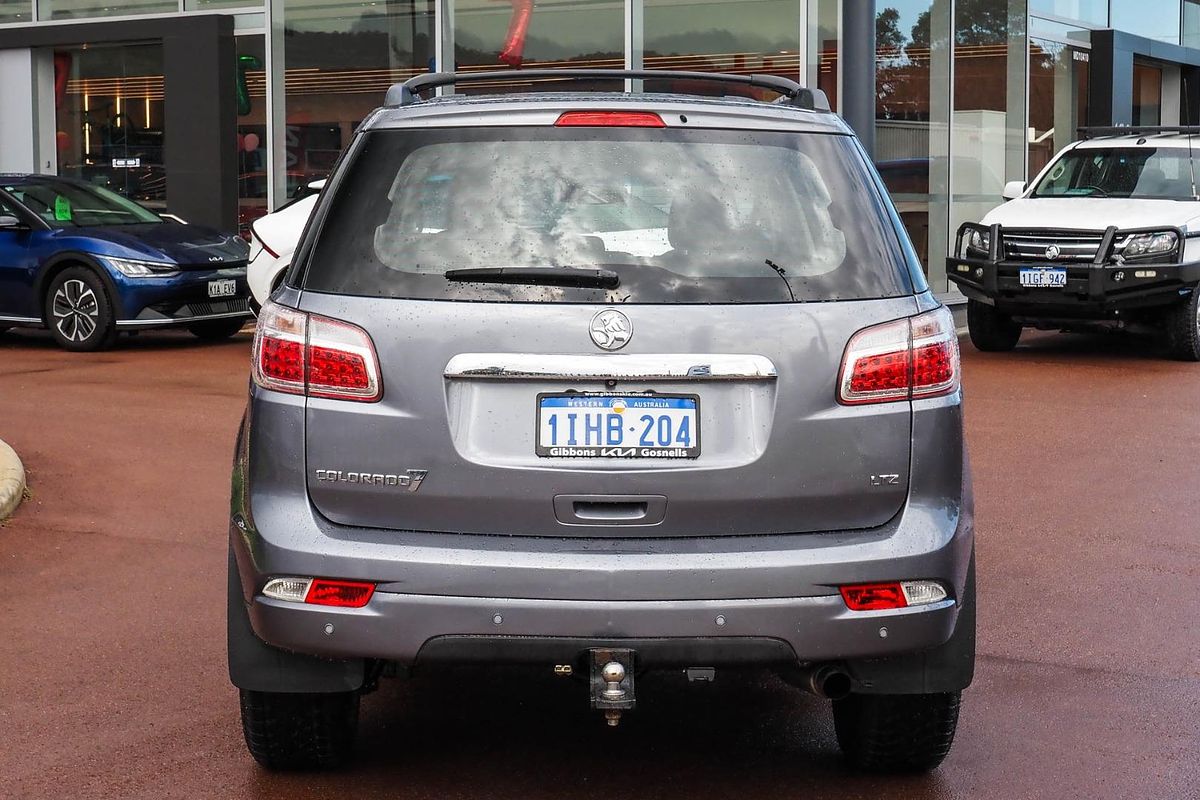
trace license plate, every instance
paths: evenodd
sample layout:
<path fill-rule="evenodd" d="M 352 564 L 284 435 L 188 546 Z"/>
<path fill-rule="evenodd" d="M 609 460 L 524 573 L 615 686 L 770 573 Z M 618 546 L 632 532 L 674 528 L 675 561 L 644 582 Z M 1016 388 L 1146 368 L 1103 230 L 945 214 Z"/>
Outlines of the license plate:
<path fill-rule="evenodd" d="M 236 280 L 230 279 L 222 279 L 208 282 L 207 287 L 208 297 L 213 298 L 218 298 L 235 296 L 237 292 L 237 284 Z"/>
<path fill-rule="evenodd" d="M 1067 283 L 1067 273 L 1065 269 L 1045 268 L 1028 268 L 1019 270 L 1019 282 L 1022 287 L 1047 288 L 1065 287 Z"/>
<path fill-rule="evenodd" d="M 700 455 L 699 398 L 695 395 L 606 395 L 584 394 L 539 394 L 537 400 L 537 435 L 535 452 L 538 456 L 565 458 L 651 458 L 655 459 L 696 458 Z"/>

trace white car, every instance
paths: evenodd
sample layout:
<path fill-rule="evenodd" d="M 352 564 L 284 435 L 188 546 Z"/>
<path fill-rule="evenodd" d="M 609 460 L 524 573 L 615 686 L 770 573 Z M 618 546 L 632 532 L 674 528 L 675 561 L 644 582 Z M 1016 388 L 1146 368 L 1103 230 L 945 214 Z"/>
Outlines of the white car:
<path fill-rule="evenodd" d="M 247 280 L 251 294 L 251 307 L 256 313 L 279 285 L 290 263 L 292 255 L 325 182 L 321 180 L 307 184 L 312 193 L 286 205 L 275 212 L 255 220 L 250 226 L 251 238 L 250 258 L 247 269 Z"/>
<path fill-rule="evenodd" d="M 1010 201 L 989 212 L 979 224 L 967 223 L 960 228 L 955 249 L 947 264 L 948 276 L 968 298 L 968 325 L 972 341 L 982 351 L 1001 351 L 1015 348 L 1023 327 L 1064 329 L 1097 322 L 1119 326 L 1131 324 L 1156 328 L 1164 335 L 1172 357 L 1200 362 L 1200 201 L 1192 138 L 1200 129 L 1108 128 L 1091 132 L 1097 136 L 1068 145 L 1030 184 L 1008 183 L 1003 194 Z"/>

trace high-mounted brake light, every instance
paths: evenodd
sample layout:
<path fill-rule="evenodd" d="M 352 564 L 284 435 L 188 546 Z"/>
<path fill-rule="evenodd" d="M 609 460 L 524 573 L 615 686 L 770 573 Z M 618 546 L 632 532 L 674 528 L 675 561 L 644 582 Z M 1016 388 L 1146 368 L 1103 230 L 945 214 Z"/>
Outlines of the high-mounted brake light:
<path fill-rule="evenodd" d="M 370 582 L 335 580 L 322 578 L 313 578 L 287 577 L 268 580 L 262 591 L 263 595 L 274 599 L 307 604 L 351 608 L 362 608 L 368 603 L 376 586 Z"/>
<path fill-rule="evenodd" d="M 259 316 L 253 348 L 253 379 L 257 385 L 274 391 L 325 398 L 366 402 L 378 401 L 382 395 L 378 361 L 371 339 L 364 330 L 348 323 L 290 309 L 268 301 Z"/>
<path fill-rule="evenodd" d="M 667 126 L 656 112 L 587 111 L 564 112 L 555 123 L 555 127 L 640 127 L 663 128 Z"/>
<path fill-rule="evenodd" d="M 891 402 L 953 394 L 960 386 L 960 360 L 957 336 L 951 312 L 942 306 L 932 311 L 912 318 L 884 323 L 861 330 L 852 337 L 846 347 L 838 382 L 838 401 L 848 405 Z"/>
<path fill-rule="evenodd" d="M 840 586 L 839 590 L 847 607 L 853 611 L 889 610 L 936 603 L 946 599 L 948 594 L 944 586 L 937 581 L 925 580 L 901 581 Z"/>

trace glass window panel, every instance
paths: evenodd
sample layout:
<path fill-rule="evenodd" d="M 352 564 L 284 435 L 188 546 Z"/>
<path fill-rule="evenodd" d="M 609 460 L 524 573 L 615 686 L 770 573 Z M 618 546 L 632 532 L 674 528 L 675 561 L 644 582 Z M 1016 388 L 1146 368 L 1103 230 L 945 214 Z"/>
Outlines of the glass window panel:
<path fill-rule="evenodd" d="M 1185 47 L 1194 48 L 1200 48 L 1200 0 L 1184 0 L 1183 6 L 1182 43 Z"/>
<path fill-rule="evenodd" d="M 54 57 L 56 76 L 65 73 L 67 79 L 61 95 L 56 96 L 56 134 L 59 174 L 108 188 L 158 211 L 166 210 L 166 174 L 163 161 L 165 139 L 162 58 L 161 44 L 125 44 L 56 50 Z"/>
<path fill-rule="evenodd" d="M 1047 20 L 1036 17 L 1029 17 L 1029 36 L 1033 37 L 1077 41 L 1085 45 L 1091 42 L 1091 30 L 1074 25 Z"/>
<path fill-rule="evenodd" d="M 876 21 L 876 113 L 875 162 L 925 270 L 940 260 L 938 243 L 945 239 L 946 141 L 949 109 L 948 104 L 949 57 L 948 40 L 949 14 L 942 3 L 935 9 L 930 0 L 903 2 L 884 0 L 878 7 Z"/>
<path fill-rule="evenodd" d="M 263 35 L 243 35 L 237 37 L 237 79 L 236 98 L 238 157 L 239 231 L 244 237 L 249 235 L 249 224 L 267 212 L 267 189 L 268 183 L 266 117 L 265 43 Z"/>
<path fill-rule="evenodd" d="M 1031 178 L 1039 173 L 1056 152 L 1077 139 L 1077 127 L 1088 124 L 1086 115 L 1090 54 L 1087 50 L 1051 41 L 1032 39 L 1030 45 L 1029 127 L 1028 134 L 1028 174 Z"/>
<path fill-rule="evenodd" d="M 32 9 L 33 5 L 32 0 L 0 0 L 0 24 L 16 23 L 32 21 Z"/>
<path fill-rule="evenodd" d="M 831 109 L 838 111 L 838 60 L 840 44 L 840 0 L 809 0 L 809 73 L 810 77 L 809 84 L 823 90 L 829 99 Z"/>
<path fill-rule="evenodd" d="M 190 10 L 201 10 L 231 8 L 239 8 L 262 7 L 264 4 L 264 0 L 186 0 L 185 7 Z"/>
<path fill-rule="evenodd" d="M 1144 0 L 1111 0 L 1111 28 L 1157 40 L 1179 44 L 1181 15 L 1181 7 L 1180 0 L 1155 0 L 1151 3 Z"/>
<path fill-rule="evenodd" d="M 1029 5 L 1030 13 L 1034 14 L 1043 13 L 1084 22 L 1103 27 L 1107 25 L 1109 0 L 1030 0 Z"/>
<path fill-rule="evenodd" d="M 769 73 L 799 81 L 801 77 L 800 46 L 802 3 L 798 0 L 646 0 L 644 8 L 644 66 L 648 69 L 664 69 L 725 72 L 742 74 Z M 777 95 L 771 91 L 712 84 L 687 87 L 687 91 L 717 94 L 742 94 L 770 100 Z M 672 88 L 657 81 L 647 84 L 647 90 L 668 90 Z"/>
<path fill-rule="evenodd" d="M 454 34 L 456 66 L 460 70 L 483 69 L 501 70 L 516 67 L 622 68 L 624 64 L 624 3 L 620 0 L 560 0 L 554 3 L 535 3 L 531 0 L 455 0 Z M 456 87 L 461 94 L 528 89 L 528 83 L 506 83 Z M 572 83 L 565 86 L 548 82 L 542 88 L 557 90 L 565 88 L 594 89 L 621 89 L 620 83 L 606 82 L 590 85 Z"/>
<path fill-rule="evenodd" d="M 434 0 L 394 0 L 388 3 L 317 0 L 284 0 L 286 45 L 286 190 L 288 198 L 312 181 L 326 176 L 359 122 L 382 103 L 389 85 L 430 70 L 434 54 Z M 242 191 L 248 195 L 266 191 L 249 178 Z M 258 133 L 256 115 L 246 119 L 246 135 Z"/>
<path fill-rule="evenodd" d="M 1003 202 L 1002 191 L 1007 179 L 1024 179 L 1027 137 L 1025 104 L 1027 57 L 1024 4 L 1001 0 L 977 0 L 959 3 L 955 17 L 953 111 L 950 140 L 950 231 L 955 233 L 962 222 L 979 222 L 986 213 Z"/>
<path fill-rule="evenodd" d="M 177 12 L 179 7 L 176 0 L 125 0 L 119 3 L 108 0 L 39 0 L 39 19 L 79 19 L 112 16 L 123 16 L 158 13 Z"/>
<path fill-rule="evenodd" d="M 1133 72 L 1133 100 L 1132 121 L 1133 125 L 1162 125 L 1161 115 L 1163 80 L 1163 69 L 1154 66 L 1135 64 Z"/>

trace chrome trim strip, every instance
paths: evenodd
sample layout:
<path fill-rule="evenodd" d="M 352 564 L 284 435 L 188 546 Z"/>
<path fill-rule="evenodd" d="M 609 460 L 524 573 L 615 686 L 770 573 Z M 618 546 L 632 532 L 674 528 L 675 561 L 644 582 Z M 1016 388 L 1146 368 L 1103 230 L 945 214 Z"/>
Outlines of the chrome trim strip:
<path fill-rule="evenodd" d="M 6 323 L 23 324 L 35 324 L 40 326 L 44 324 L 42 319 L 38 318 L 30 317 L 0 316 L 0 322 Z"/>
<path fill-rule="evenodd" d="M 232 312 L 228 312 L 217 314 L 196 316 L 178 319 L 170 318 L 147 320 L 118 320 L 115 324 L 119 328 L 164 327 L 179 325 L 185 325 L 200 322 L 238 317 L 245 317 L 248 321 L 253 319 L 253 313 L 247 310 Z"/>
<path fill-rule="evenodd" d="M 777 379 L 776 366 L 764 356 L 736 354 L 656 354 L 582 355 L 515 353 L 467 353 L 454 356 L 446 366 L 444 376 L 448 379 L 498 380 L 561 379 L 580 381 L 602 381 L 616 379 L 709 381 L 768 381 Z"/>

